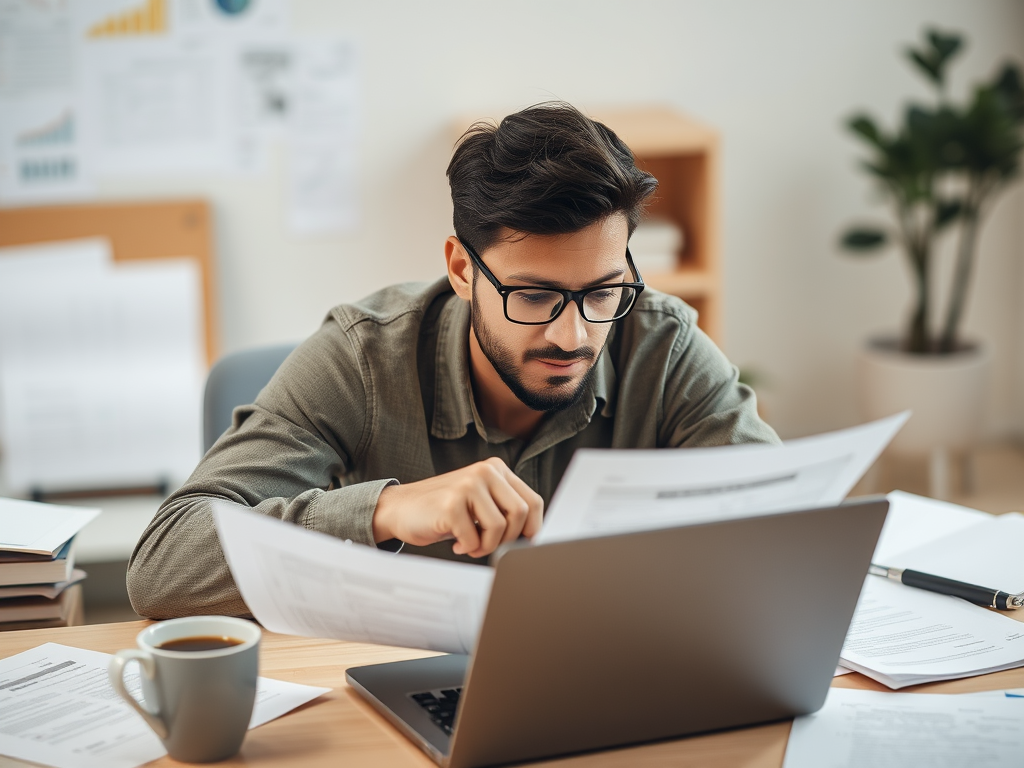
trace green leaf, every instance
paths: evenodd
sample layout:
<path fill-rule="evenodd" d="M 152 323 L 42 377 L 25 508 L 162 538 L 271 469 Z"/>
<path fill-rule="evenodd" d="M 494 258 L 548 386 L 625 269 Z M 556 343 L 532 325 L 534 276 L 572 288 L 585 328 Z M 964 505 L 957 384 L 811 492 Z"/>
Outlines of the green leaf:
<path fill-rule="evenodd" d="M 847 127 L 854 133 L 860 136 L 874 146 L 879 148 L 883 148 L 885 143 L 883 136 L 872 118 L 864 114 L 858 114 L 848 120 Z"/>
<path fill-rule="evenodd" d="M 934 29 L 928 31 L 927 38 L 939 60 L 943 64 L 960 50 L 964 41 L 961 36 L 954 34 L 945 34 Z"/>
<path fill-rule="evenodd" d="M 886 244 L 888 237 L 885 230 L 866 227 L 854 227 L 844 233 L 841 239 L 841 246 L 852 251 L 869 251 L 877 249 Z"/>
<path fill-rule="evenodd" d="M 915 64 L 937 85 L 942 85 L 942 77 L 941 64 L 935 61 L 930 55 L 918 51 L 912 48 L 908 48 L 905 52 L 910 61 Z"/>

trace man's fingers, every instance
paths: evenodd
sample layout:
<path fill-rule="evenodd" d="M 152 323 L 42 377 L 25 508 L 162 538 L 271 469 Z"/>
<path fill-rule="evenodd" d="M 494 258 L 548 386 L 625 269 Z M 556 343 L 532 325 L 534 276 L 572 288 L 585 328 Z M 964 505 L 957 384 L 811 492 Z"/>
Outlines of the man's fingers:
<path fill-rule="evenodd" d="M 505 518 L 506 524 L 500 543 L 514 541 L 518 538 L 527 520 L 530 509 L 528 501 L 523 498 L 523 488 L 530 489 L 506 467 L 502 464 L 501 469 L 493 474 L 489 479 L 487 491 Z"/>
<path fill-rule="evenodd" d="M 469 554 L 474 557 L 481 557 L 492 553 L 502 541 L 508 525 L 507 519 L 492 497 L 487 488 L 483 488 L 470 502 L 470 514 L 473 518 L 479 531 L 480 546 L 474 551 L 470 550 Z"/>
<path fill-rule="evenodd" d="M 530 539 L 540 530 L 543 520 L 544 503 L 542 497 L 533 490 L 529 485 L 506 467 L 508 484 L 526 504 L 526 511 L 521 528 L 516 533 L 516 538 L 521 533 Z"/>
<path fill-rule="evenodd" d="M 453 515 L 451 523 L 451 532 L 456 540 L 452 550 L 456 554 L 468 554 L 474 552 L 480 548 L 480 534 L 468 510 L 460 510 Z"/>

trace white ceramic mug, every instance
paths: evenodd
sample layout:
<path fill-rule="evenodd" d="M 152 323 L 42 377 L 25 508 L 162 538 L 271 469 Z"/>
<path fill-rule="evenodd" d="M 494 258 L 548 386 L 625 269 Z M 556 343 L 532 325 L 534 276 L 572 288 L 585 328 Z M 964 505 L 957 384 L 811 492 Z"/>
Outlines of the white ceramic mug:
<path fill-rule="evenodd" d="M 119 650 L 109 664 L 109 676 L 115 691 L 138 711 L 160 738 L 172 758 L 186 762 L 211 762 L 229 758 L 239 751 L 251 718 L 257 686 L 260 630 L 255 623 L 237 618 L 218 616 L 197 616 L 164 621 L 148 627 L 137 636 L 138 649 Z M 241 642 L 213 650 L 194 651 L 160 648 L 168 642 L 197 637 L 226 637 Z M 136 700 L 124 686 L 124 667 L 132 660 L 138 661 L 141 669 L 143 703 Z"/>

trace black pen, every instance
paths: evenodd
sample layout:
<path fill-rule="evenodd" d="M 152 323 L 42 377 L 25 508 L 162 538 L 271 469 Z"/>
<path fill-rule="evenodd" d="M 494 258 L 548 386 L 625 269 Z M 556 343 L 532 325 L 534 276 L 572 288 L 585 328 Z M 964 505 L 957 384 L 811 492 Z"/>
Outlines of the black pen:
<path fill-rule="evenodd" d="M 989 607 L 1004 611 L 1014 610 L 1024 607 L 1024 593 L 1012 594 L 916 571 L 871 564 L 869 568 L 869 574 L 884 577 L 912 587 L 961 598 L 982 606 Z"/>

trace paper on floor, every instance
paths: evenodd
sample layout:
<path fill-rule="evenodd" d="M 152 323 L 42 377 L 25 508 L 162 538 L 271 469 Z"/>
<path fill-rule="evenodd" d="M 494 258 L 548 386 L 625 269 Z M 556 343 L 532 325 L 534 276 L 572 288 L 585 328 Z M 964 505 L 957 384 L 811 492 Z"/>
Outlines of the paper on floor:
<path fill-rule="evenodd" d="M 558 488 L 534 544 L 633 531 L 639 531 L 839 504 L 910 416 L 908 411 L 879 421 L 836 432 L 789 441 L 781 445 L 741 445 L 671 451 L 661 450 L 577 450 Z"/>
<path fill-rule="evenodd" d="M 865 584 L 840 656 L 841 665 L 862 673 L 894 689 L 926 682 L 972 676 L 1000 670 L 1024 666 L 1024 625 L 1006 617 L 955 598 L 909 587 L 880 578 L 868 577 Z"/>
<path fill-rule="evenodd" d="M 133 768 L 167 754 L 160 741 L 136 712 L 115 693 L 109 682 L 107 669 L 112 655 L 48 643 L 0 661 L 0 754 L 60 768 Z M 274 719 L 330 690 L 260 677 L 250 729 Z M 125 676 L 127 688 L 141 698 L 141 684 L 137 673 Z"/>
<path fill-rule="evenodd" d="M 832 688 L 822 709 L 815 713 L 794 719 L 782 768 L 860 768 L 864 766 L 898 766 L 902 768 L 1005 768 L 1022 765 L 1024 753 L 1024 702 L 1007 698 L 933 694 L 901 694 Z"/>
<path fill-rule="evenodd" d="M 475 644 L 489 595 L 493 574 L 490 568 L 417 556 L 400 556 L 353 544 L 268 517 L 225 501 L 214 504 L 214 517 L 220 541 L 235 582 L 247 606 L 264 627 L 275 632 L 426 649 L 455 653 L 470 653 Z"/>

